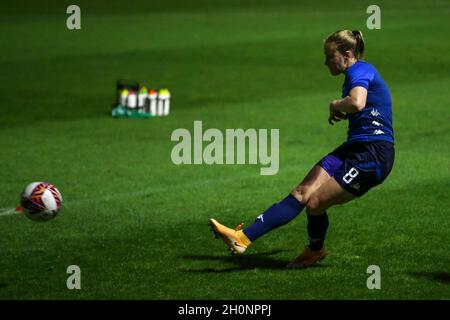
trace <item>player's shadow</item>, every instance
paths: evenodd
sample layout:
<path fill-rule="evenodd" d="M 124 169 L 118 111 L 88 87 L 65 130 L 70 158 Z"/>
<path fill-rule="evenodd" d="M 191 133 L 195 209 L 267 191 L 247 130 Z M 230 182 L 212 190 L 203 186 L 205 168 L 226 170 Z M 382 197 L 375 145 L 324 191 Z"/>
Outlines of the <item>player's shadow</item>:
<path fill-rule="evenodd" d="M 199 261 L 201 260 L 206 261 L 219 261 L 228 264 L 233 264 L 236 266 L 224 268 L 214 268 L 192 269 L 188 269 L 184 271 L 195 273 L 222 273 L 258 269 L 281 270 L 288 270 L 286 266 L 291 260 L 280 259 L 269 257 L 284 250 L 274 250 L 268 252 L 249 254 L 241 256 L 223 256 L 201 255 L 184 255 L 182 258 Z M 317 265 L 313 267 L 325 267 L 322 265 Z"/>
<path fill-rule="evenodd" d="M 450 272 L 410 272 L 409 274 L 415 277 L 420 278 L 425 278 L 432 281 L 439 282 L 445 284 L 450 284 Z"/>

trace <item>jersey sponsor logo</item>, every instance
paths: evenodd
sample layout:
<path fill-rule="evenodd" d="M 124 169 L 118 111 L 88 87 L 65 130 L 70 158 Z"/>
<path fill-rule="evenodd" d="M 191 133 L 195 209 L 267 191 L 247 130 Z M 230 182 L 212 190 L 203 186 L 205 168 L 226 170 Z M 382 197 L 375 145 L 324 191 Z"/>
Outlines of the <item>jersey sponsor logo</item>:
<path fill-rule="evenodd" d="M 378 122 L 376 121 L 372 121 L 372 124 L 376 126 L 383 126 Z"/>
<path fill-rule="evenodd" d="M 374 131 L 375 136 L 376 135 L 380 135 L 385 133 L 381 130 L 378 129 Z"/>
<path fill-rule="evenodd" d="M 359 190 L 360 188 L 360 184 L 358 183 L 354 183 L 356 184 L 351 185 L 352 188 L 356 190 Z"/>
<path fill-rule="evenodd" d="M 374 109 L 370 112 L 372 116 L 376 117 L 380 115 L 380 114 L 377 109 Z"/>

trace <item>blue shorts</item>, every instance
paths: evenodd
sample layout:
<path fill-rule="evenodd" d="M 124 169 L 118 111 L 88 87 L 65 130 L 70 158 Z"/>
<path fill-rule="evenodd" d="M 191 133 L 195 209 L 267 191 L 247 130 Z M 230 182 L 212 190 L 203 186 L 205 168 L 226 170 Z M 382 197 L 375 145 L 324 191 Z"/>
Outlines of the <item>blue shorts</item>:
<path fill-rule="evenodd" d="M 340 146 L 323 158 L 316 164 L 320 166 L 342 186 L 342 188 L 356 196 L 361 197 L 365 193 L 375 186 L 382 183 L 392 170 L 395 156 L 394 144 L 386 141 L 375 141 L 373 142 L 358 142 L 349 144 L 345 143 Z"/>

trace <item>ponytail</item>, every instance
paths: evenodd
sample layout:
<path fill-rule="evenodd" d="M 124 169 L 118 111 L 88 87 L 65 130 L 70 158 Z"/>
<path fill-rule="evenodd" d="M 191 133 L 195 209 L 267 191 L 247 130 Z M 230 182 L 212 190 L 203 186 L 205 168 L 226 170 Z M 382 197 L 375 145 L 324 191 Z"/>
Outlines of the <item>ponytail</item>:
<path fill-rule="evenodd" d="M 363 59 L 364 57 L 364 53 L 365 47 L 363 35 L 361 31 L 357 30 L 353 30 L 352 33 L 355 38 L 356 42 L 356 45 L 354 50 L 355 56 L 358 59 Z"/>

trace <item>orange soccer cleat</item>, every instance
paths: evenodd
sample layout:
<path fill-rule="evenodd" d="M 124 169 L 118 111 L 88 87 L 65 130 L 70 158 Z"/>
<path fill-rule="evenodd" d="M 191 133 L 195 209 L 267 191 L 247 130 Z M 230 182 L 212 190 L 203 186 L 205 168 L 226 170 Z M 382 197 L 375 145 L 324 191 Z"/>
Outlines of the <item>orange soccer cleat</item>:
<path fill-rule="evenodd" d="M 324 259 L 328 254 L 328 252 L 326 246 L 324 245 L 321 250 L 317 251 L 315 251 L 311 250 L 307 245 L 304 250 L 294 261 L 290 262 L 287 266 L 289 268 L 295 269 L 296 268 L 305 268 L 310 267 L 316 263 L 317 262 Z"/>
<path fill-rule="evenodd" d="M 228 249 L 232 254 L 241 255 L 244 253 L 247 248 L 251 243 L 251 242 L 243 232 L 242 230 L 243 224 L 238 225 L 235 229 L 229 228 L 221 224 L 215 219 L 210 219 L 209 224 L 212 230 L 216 237 L 216 238 L 220 237 L 225 243 L 228 247 Z"/>

